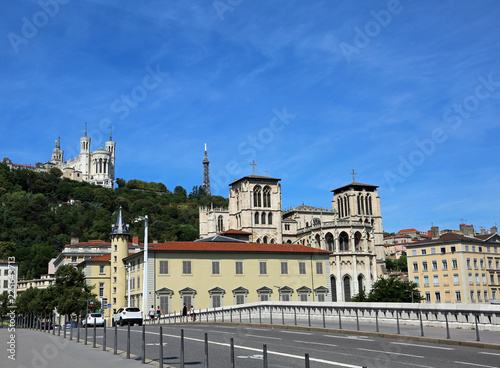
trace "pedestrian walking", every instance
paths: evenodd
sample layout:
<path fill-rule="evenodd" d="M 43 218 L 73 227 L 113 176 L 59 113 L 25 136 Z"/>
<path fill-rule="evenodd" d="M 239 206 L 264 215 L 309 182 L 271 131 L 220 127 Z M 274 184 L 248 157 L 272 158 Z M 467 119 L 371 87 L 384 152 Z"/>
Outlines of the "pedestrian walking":
<path fill-rule="evenodd" d="M 160 308 L 160 306 L 158 306 L 156 312 L 156 314 L 157 318 L 159 324 L 160 322 L 160 318 L 162 314 L 162 312 Z"/>
<path fill-rule="evenodd" d="M 151 322 L 152 323 L 154 323 L 155 313 L 154 305 L 151 305 L 151 308 L 149 310 L 149 314 Z"/>
<path fill-rule="evenodd" d="M 182 320 L 183 322 L 187 322 L 187 307 L 185 303 L 184 302 L 182 313 Z"/>

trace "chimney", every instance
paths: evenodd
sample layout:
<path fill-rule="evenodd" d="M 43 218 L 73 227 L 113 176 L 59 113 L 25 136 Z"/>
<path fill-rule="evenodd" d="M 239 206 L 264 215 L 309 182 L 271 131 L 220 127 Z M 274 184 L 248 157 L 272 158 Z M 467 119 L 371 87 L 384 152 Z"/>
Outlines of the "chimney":
<path fill-rule="evenodd" d="M 139 243 L 139 238 L 138 236 L 134 236 L 132 239 L 132 244 L 134 245 L 138 245 Z"/>
<path fill-rule="evenodd" d="M 438 239 L 440 237 L 439 228 L 438 226 L 432 226 L 431 229 L 431 233 L 432 239 Z"/>
<path fill-rule="evenodd" d="M 496 226 L 492 226 L 494 227 L 491 227 L 490 232 L 491 234 L 495 234 L 498 233 L 497 227 Z"/>
<path fill-rule="evenodd" d="M 473 225 L 460 224 L 460 230 L 463 235 L 473 237 L 475 236 L 475 231 Z"/>
<path fill-rule="evenodd" d="M 77 237 L 71 237 L 70 244 L 72 245 L 78 243 L 79 243 L 79 238 Z"/>

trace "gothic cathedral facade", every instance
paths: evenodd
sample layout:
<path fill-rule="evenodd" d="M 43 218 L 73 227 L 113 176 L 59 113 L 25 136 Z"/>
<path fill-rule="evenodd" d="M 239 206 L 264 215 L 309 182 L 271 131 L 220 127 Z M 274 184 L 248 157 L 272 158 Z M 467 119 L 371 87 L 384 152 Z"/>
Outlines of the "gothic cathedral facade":
<path fill-rule="evenodd" d="M 386 274 L 384 259 L 383 230 L 379 196 L 377 192 L 377 186 L 354 182 L 333 190 L 332 209 L 323 209 L 304 205 L 284 211 L 282 209 L 280 179 L 252 174 L 235 181 L 230 184 L 228 209 L 203 207 L 199 208 L 200 224 L 200 238 L 208 237 L 230 230 L 238 230 L 249 234 L 249 241 L 255 243 L 270 243 L 299 244 L 322 249 L 329 251 L 330 278 L 332 294 L 328 297 L 331 301 L 346 302 L 362 290 L 369 292 L 373 283 L 380 277 Z"/>

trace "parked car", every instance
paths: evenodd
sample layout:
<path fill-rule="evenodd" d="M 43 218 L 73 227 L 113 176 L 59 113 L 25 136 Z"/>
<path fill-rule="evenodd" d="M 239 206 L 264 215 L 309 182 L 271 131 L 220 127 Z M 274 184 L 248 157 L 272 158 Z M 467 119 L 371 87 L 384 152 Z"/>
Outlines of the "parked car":
<path fill-rule="evenodd" d="M 82 325 L 84 328 L 87 324 L 89 326 L 94 326 L 94 321 L 96 326 L 98 326 L 103 327 L 105 324 L 105 320 L 102 315 L 101 313 L 89 313 L 86 317 L 86 318 L 82 320 Z"/>
<path fill-rule="evenodd" d="M 122 326 L 126 324 L 133 325 L 137 323 L 141 327 L 143 323 L 143 312 L 139 308 L 135 307 L 124 307 L 119 309 L 113 316 L 112 325 L 118 324 L 118 325 Z"/>
<path fill-rule="evenodd" d="M 41 322 L 41 328 L 42 330 L 46 330 L 47 328 L 49 329 L 53 329 L 54 327 L 55 326 L 51 323 L 49 322 Z"/>
<path fill-rule="evenodd" d="M 76 322 L 74 321 L 69 321 L 67 322 L 66 323 L 66 328 L 76 328 L 77 326 Z"/>

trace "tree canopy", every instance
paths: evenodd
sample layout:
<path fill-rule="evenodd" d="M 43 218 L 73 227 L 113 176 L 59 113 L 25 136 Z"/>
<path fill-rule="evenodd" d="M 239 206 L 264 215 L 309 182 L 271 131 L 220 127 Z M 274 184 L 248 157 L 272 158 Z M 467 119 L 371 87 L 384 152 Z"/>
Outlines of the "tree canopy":
<path fill-rule="evenodd" d="M 409 281 L 403 281 L 396 277 L 391 277 L 387 278 L 380 278 L 373 284 L 372 288 L 368 294 L 363 290 L 357 295 L 352 298 L 351 301 L 356 302 L 395 302 L 418 303 L 423 299 L 421 296 L 416 283 Z"/>
<path fill-rule="evenodd" d="M 228 200 L 224 197 L 207 195 L 201 186 L 194 187 L 193 192 L 188 195 L 184 187 L 178 186 L 171 193 L 163 183 L 149 183 L 138 180 L 117 179 L 118 188 L 114 190 L 92 185 L 86 182 L 73 181 L 60 176 L 60 170 L 40 173 L 24 169 L 9 169 L 7 165 L 0 163 L 0 258 L 15 256 L 19 266 L 19 278 L 35 278 L 47 272 L 48 261 L 53 258 L 74 238 L 84 241 L 95 239 L 108 240 L 111 226 L 116 219 L 118 209 L 121 205 L 126 222 L 130 224 L 130 233 L 136 235 L 143 241 L 144 230 L 142 223 L 133 223 L 135 218 L 145 215 L 149 216 L 149 239 L 158 241 L 195 240 L 199 235 L 199 206 L 228 207 Z"/>

